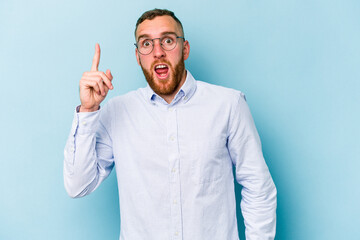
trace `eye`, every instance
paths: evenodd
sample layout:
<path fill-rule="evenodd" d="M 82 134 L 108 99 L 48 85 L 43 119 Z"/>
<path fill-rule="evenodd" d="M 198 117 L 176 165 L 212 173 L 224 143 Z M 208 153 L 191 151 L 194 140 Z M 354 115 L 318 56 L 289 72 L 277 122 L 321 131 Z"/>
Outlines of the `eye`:
<path fill-rule="evenodd" d="M 146 48 L 151 46 L 151 43 L 149 39 L 144 39 L 146 40 L 141 41 L 141 46 Z"/>
<path fill-rule="evenodd" d="M 171 37 L 166 37 L 163 39 L 163 43 L 167 45 L 171 45 L 174 41 Z"/>

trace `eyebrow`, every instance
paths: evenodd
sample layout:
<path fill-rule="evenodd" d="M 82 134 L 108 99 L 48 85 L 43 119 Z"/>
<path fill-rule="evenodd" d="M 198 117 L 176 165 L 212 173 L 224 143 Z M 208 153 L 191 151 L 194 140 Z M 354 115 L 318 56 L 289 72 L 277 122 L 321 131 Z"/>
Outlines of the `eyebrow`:
<path fill-rule="evenodd" d="M 160 36 L 162 37 L 162 36 L 170 34 L 175 34 L 177 37 L 177 33 L 176 33 L 172 31 L 165 31 L 167 32 L 162 32 Z M 137 40 L 138 41 L 140 40 L 138 39 L 144 38 L 148 38 L 151 36 L 147 34 L 143 34 L 139 36 Z"/>

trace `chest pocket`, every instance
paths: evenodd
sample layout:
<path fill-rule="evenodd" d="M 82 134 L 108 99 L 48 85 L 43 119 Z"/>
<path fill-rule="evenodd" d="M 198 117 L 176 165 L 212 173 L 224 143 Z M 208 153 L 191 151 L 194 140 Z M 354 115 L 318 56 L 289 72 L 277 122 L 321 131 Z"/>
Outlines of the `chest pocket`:
<path fill-rule="evenodd" d="M 191 177 L 195 184 L 199 184 L 208 183 L 219 180 L 224 176 L 226 166 L 226 162 L 229 160 L 228 151 L 226 145 L 226 140 L 221 139 L 214 141 L 203 141 L 193 144 L 192 149 L 194 158 L 191 161 L 191 166 L 190 171 Z"/>

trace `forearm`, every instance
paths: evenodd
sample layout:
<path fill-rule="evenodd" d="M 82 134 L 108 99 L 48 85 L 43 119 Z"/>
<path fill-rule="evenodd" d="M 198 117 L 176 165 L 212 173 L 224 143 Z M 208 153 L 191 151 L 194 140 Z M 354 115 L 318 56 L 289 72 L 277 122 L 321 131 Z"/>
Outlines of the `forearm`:
<path fill-rule="evenodd" d="M 276 188 L 262 154 L 260 140 L 256 132 L 253 134 L 248 134 L 241 143 L 241 147 L 237 155 L 240 157 L 236 163 L 236 178 L 239 184 L 243 186 L 242 193 L 241 208 L 244 219 L 246 239 L 249 240 L 272 240 L 275 238 L 276 228 L 276 218 L 277 196 Z"/>
<path fill-rule="evenodd" d="M 246 240 L 272 240 L 275 238 L 276 228 L 276 219 L 277 197 L 277 191 L 270 174 L 266 174 L 262 179 L 252 180 L 251 188 L 244 186 L 242 190 L 241 210 L 244 218 Z"/>
<path fill-rule="evenodd" d="M 90 193 L 97 187 L 102 180 L 98 165 L 98 158 L 96 150 L 96 133 L 99 123 L 99 115 L 98 111 L 93 113 L 87 113 L 75 114 L 71 131 L 64 150 L 64 184 L 66 190 L 71 197 L 81 197 Z"/>

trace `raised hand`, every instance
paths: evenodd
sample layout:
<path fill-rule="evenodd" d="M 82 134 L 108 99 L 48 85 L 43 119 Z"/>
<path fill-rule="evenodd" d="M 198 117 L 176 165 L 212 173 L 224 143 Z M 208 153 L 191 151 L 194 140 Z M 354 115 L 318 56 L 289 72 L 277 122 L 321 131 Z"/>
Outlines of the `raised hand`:
<path fill-rule="evenodd" d="M 84 72 L 81 79 L 79 84 L 80 86 L 80 99 L 81 103 L 80 112 L 90 112 L 98 110 L 101 102 L 104 100 L 109 90 L 109 89 L 113 89 L 112 81 L 113 77 L 109 69 L 105 73 L 98 70 L 100 59 L 100 48 L 99 44 L 96 44 L 95 49 L 95 53 L 93 59 L 91 70 L 88 72 Z"/>

